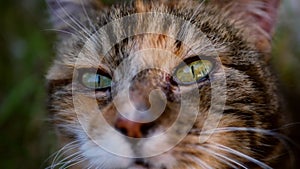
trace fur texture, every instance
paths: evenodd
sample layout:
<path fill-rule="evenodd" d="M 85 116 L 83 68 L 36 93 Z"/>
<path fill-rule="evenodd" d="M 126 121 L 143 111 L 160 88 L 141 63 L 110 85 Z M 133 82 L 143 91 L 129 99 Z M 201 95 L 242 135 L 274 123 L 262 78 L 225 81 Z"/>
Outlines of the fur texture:
<path fill-rule="evenodd" d="M 158 169 L 217 168 L 276 168 L 278 164 L 282 164 L 283 156 L 286 152 L 283 147 L 284 139 L 279 129 L 284 123 L 284 113 L 281 109 L 275 81 L 269 69 L 268 62 L 270 56 L 271 38 L 275 22 L 276 12 L 279 2 L 275 0 L 267 1 L 263 0 L 213 1 L 143 1 L 139 0 L 126 4 L 121 4 L 109 7 L 98 1 L 49 0 L 53 24 L 60 31 L 57 49 L 57 57 L 47 76 L 49 83 L 49 108 L 53 122 L 65 146 L 62 150 L 67 157 L 60 161 L 55 159 L 50 168 L 61 166 L 66 167 L 115 169 L 140 168 Z M 191 85 L 181 86 L 173 81 L 174 69 L 183 62 L 196 56 L 214 62 L 214 67 L 207 80 Z M 142 136 L 121 132 L 113 132 L 120 114 L 124 113 L 133 118 L 139 119 L 137 110 L 146 110 L 152 106 L 154 110 L 161 103 L 165 106 L 163 111 L 143 129 Z M 87 89 L 79 83 L 80 72 L 85 70 L 102 71 L 114 80 L 110 90 L 96 91 Z M 156 88 L 161 92 L 153 96 L 154 100 L 148 99 Z M 126 136 L 149 138 L 143 141 L 128 138 Z M 203 142 L 199 140 L 200 135 L 209 135 Z M 150 108 L 145 114 L 157 114 Z M 119 96 L 121 99 L 117 107 L 115 101 Z M 175 130 L 165 132 L 175 124 Z M 129 99 L 122 95 L 129 91 Z M 131 109 L 130 101 L 136 109 Z M 184 115 L 180 114 L 184 107 Z"/>

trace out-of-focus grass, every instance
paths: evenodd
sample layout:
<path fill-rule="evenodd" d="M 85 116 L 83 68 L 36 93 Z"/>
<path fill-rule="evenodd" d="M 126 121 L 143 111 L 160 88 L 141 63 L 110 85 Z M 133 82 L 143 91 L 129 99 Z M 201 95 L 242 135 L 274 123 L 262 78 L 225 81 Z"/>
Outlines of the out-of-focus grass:
<path fill-rule="evenodd" d="M 283 2 L 277 32 L 274 38 L 273 57 L 272 61 L 274 69 L 277 73 L 281 87 L 282 96 L 286 107 L 286 111 L 282 113 L 290 114 L 290 124 L 288 128 L 290 132 L 290 137 L 296 145 L 292 145 L 291 149 L 293 150 L 294 156 L 296 160 L 296 163 L 294 167 L 296 169 L 300 168 L 300 148 L 300 134 L 299 129 L 300 123 L 300 110 L 299 106 L 300 96 L 300 28 L 300 18 L 299 20 L 300 12 L 300 2 L 297 0 L 287 0 Z"/>
<path fill-rule="evenodd" d="M 55 141 L 48 130 L 46 120 L 46 94 L 44 76 L 52 55 L 53 34 L 43 31 L 50 27 L 47 23 L 47 18 L 46 7 L 43 1 L 36 1 L 32 0 L 26 1 L 21 1 L 13 0 L 11 1 L 0 1 L 0 49 L 1 53 L 0 60 L 0 131 L 0 168 L 12 169 L 21 168 L 29 169 L 41 168 L 43 162 L 48 156 L 54 146 Z"/>
<path fill-rule="evenodd" d="M 52 27 L 47 23 L 48 19 L 45 1 L 31 0 L 22 1 L 13 0 L 9 1 L 0 1 L 0 9 L 1 13 L 0 18 L 0 88 L 0 169 L 32 169 L 45 167 L 43 163 L 51 153 L 55 152 L 55 141 L 53 133 L 47 125 L 46 94 L 44 76 L 49 65 L 53 57 L 53 50 L 54 34 L 45 30 Z M 298 28 L 300 27 L 299 14 L 288 8 L 296 6 L 290 5 L 282 15 L 280 26 L 274 42 L 274 50 L 273 65 L 279 76 L 287 105 L 292 112 L 294 121 L 300 121 L 298 110 L 298 102 L 300 98 L 300 34 Z M 299 133 L 296 129 L 293 135 L 293 139 L 300 138 Z M 112 2 L 107 0 L 106 4 Z M 295 125 L 295 129 L 300 125 Z"/>

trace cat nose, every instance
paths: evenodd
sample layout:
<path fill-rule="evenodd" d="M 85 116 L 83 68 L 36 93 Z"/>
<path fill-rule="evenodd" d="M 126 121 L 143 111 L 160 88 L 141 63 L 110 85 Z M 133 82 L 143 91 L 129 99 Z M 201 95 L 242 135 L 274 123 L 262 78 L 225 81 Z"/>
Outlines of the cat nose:
<path fill-rule="evenodd" d="M 115 128 L 121 133 L 129 137 L 137 138 L 141 138 L 146 135 L 148 131 L 152 126 L 152 124 L 148 123 L 144 123 L 134 122 L 124 118 L 118 118 L 115 123 Z"/>

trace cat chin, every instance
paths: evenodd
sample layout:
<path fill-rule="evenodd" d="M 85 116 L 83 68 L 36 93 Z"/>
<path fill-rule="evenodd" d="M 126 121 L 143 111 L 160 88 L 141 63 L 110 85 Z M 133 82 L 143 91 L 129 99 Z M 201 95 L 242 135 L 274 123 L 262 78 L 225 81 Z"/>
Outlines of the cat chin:
<path fill-rule="evenodd" d="M 149 168 L 144 166 L 138 165 L 133 165 L 135 166 L 131 166 L 127 169 L 147 169 Z"/>
<path fill-rule="evenodd" d="M 166 169 L 167 167 L 167 169 L 172 168 L 177 165 L 177 160 L 175 158 L 171 153 L 172 152 L 168 152 L 166 153 L 165 153 L 161 155 L 150 158 L 145 160 L 152 168 L 157 169 L 162 168 Z"/>
<path fill-rule="evenodd" d="M 89 165 L 94 167 L 95 168 L 101 166 L 101 168 L 112 169 L 116 169 L 127 168 L 132 165 L 132 164 L 134 160 L 129 158 L 122 157 L 114 154 L 106 150 L 105 147 L 109 147 L 119 151 L 120 152 L 126 156 L 133 156 L 133 151 L 132 151 L 130 146 L 122 137 L 118 138 L 113 137 L 107 133 L 107 134 L 101 136 L 101 139 L 97 139 L 93 140 L 88 139 L 84 142 L 80 148 L 80 150 L 87 161 L 88 161 Z M 101 143 L 98 141 L 101 140 Z"/>
<path fill-rule="evenodd" d="M 88 162 L 88 166 L 92 166 L 92 168 L 99 168 L 97 167 L 108 169 L 148 169 L 173 168 L 174 164 L 176 164 L 176 159 L 171 155 L 171 151 L 170 153 L 164 153 L 164 154 L 153 157 L 141 159 L 145 162 L 143 164 L 139 164 L 136 162 L 136 158 L 129 158 L 118 156 L 104 150 L 94 143 L 90 142 L 86 142 L 81 148 L 81 151 L 83 151 L 82 155 L 86 158 Z M 121 148 L 122 146 L 118 147 Z"/>
<path fill-rule="evenodd" d="M 80 149 L 80 151 L 85 159 L 87 159 L 88 165 L 95 168 L 116 169 L 149 169 L 172 168 L 176 164 L 176 160 L 172 154 L 172 150 L 165 152 L 163 150 L 164 146 L 167 146 L 168 142 L 167 137 L 162 136 L 158 139 L 149 139 L 148 141 L 144 142 L 137 147 L 136 151 L 138 150 L 140 154 L 146 158 L 136 158 L 133 150 L 131 145 L 126 138 L 121 135 L 109 134 L 111 133 L 107 132 L 98 138 L 94 138 L 94 140 L 88 139 L 82 139 L 82 143 Z M 161 152 L 158 156 L 157 154 L 151 158 L 151 153 L 157 153 Z M 116 154 L 116 152 L 120 152 L 121 156 Z M 107 148 L 115 152 L 111 152 Z M 144 163 L 140 163 L 141 160 Z M 152 134 L 155 135 L 155 133 Z"/>

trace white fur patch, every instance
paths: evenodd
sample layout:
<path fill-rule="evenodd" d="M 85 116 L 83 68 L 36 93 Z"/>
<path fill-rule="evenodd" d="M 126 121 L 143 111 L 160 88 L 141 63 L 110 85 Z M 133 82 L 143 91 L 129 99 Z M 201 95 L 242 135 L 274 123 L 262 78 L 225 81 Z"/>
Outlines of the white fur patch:
<path fill-rule="evenodd" d="M 176 166 L 177 162 L 176 158 L 170 153 L 172 152 L 167 152 L 167 153 L 157 156 L 154 157 L 149 159 L 149 163 L 153 165 L 153 168 L 159 168 L 163 166 L 165 168 L 174 168 L 172 167 Z"/>
<path fill-rule="evenodd" d="M 142 143 L 144 143 L 141 147 L 141 151 L 145 157 L 148 153 L 149 155 L 154 154 L 158 154 L 154 156 L 146 159 L 147 163 L 149 163 L 151 167 L 155 168 L 159 168 L 163 167 L 168 168 L 172 168 L 175 166 L 176 166 L 177 161 L 175 157 L 172 154 L 172 150 L 170 149 L 169 151 L 165 152 L 166 151 L 166 147 L 168 147 L 172 148 L 168 140 L 170 138 L 169 137 L 165 135 L 160 135 L 156 133 L 161 133 L 161 131 L 157 131 L 152 135 L 154 135 L 151 139 L 151 137 L 146 141 Z"/>
<path fill-rule="evenodd" d="M 109 149 L 113 149 L 114 152 L 119 152 L 123 155 L 130 157 L 133 156 L 133 152 L 129 144 L 122 136 L 110 134 L 110 133 L 106 132 L 105 134 L 101 136 L 98 140 L 94 140 L 95 144 L 93 141 L 88 141 L 81 146 L 81 150 L 84 157 L 88 159 L 90 165 L 96 168 L 110 169 L 123 168 L 128 168 L 133 163 L 133 159 L 128 158 L 117 155 L 119 154 L 114 154 L 106 150 L 105 151 L 106 147 L 109 147 Z"/>

